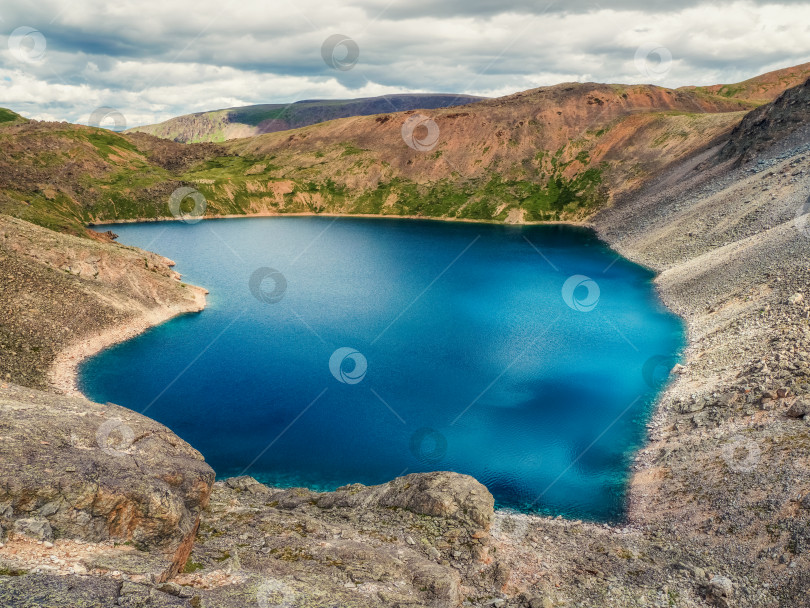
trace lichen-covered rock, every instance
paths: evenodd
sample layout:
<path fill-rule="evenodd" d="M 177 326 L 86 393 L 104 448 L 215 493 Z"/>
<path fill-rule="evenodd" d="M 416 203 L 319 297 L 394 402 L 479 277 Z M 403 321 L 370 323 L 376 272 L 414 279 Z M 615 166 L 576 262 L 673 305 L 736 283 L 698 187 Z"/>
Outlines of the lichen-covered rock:
<path fill-rule="evenodd" d="M 790 406 L 786 412 L 786 415 L 791 418 L 801 418 L 810 414 L 810 398 L 804 397 L 799 397 Z"/>
<path fill-rule="evenodd" d="M 18 608 L 109 608 L 116 605 L 120 583 L 114 580 L 96 577 L 51 576 L 42 574 L 32 574 L 25 576 L 0 576 L 0 605 Z"/>
<path fill-rule="evenodd" d="M 469 476 L 443 472 L 425 474 L 415 474 L 393 480 L 387 486 L 379 501 L 380 506 L 404 508 L 418 514 L 457 519 L 464 523 L 488 529 L 492 518 L 494 507 L 494 499 L 490 492 L 480 482 Z"/>
<path fill-rule="evenodd" d="M 266 605 L 277 605 L 354 608 L 409 606 L 455 608 L 471 597 L 491 599 L 504 584 L 492 571 L 503 572 L 487 553 L 489 524 L 493 516 L 493 499 L 485 487 L 470 477 L 451 472 L 412 474 L 377 486 L 350 485 L 332 492 L 320 493 L 301 488 L 281 489 L 264 486 L 252 478 L 240 477 L 215 484 L 210 506 L 205 511 L 190 561 L 196 570 L 173 579 L 180 585 L 213 586 L 214 580 L 222 582 L 223 572 L 243 580 L 228 579 L 218 592 L 241 593 L 241 601 L 250 606 L 261 597 Z M 217 605 L 209 592 L 201 592 L 202 606 L 225 605 L 226 600 L 217 596 Z"/>
<path fill-rule="evenodd" d="M 202 608 L 199 597 L 189 594 L 184 598 L 148 585 L 99 577 L 59 576 L 40 574 L 9 576 L 0 576 L 0 606 L 21 608 Z M 243 608 L 239 603 L 216 604 L 212 602 L 206 606 L 221 608 Z"/>
<path fill-rule="evenodd" d="M 52 541 L 54 537 L 53 532 L 48 520 L 40 517 L 41 518 L 22 518 L 14 521 L 14 536 L 21 536 L 40 541 Z"/>
<path fill-rule="evenodd" d="M 732 581 L 726 577 L 717 575 L 712 577 L 706 587 L 706 596 L 709 601 L 720 608 L 730 608 L 734 589 Z"/>
<path fill-rule="evenodd" d="M 49 541 L 48 527 L 55 537 L 97 542 L 108 540 L 129 541 L 142 549 L 155 549 L 170 558 L 175 572 L 185 563 L 198 526 L 200 513 L 207 503 L 215 475 L 199 453 L 163 426 L 137 413 L 111 404 L 99 405 L 80 398 L 65 397 L 4 384 L 0 392 L 0 523 L 16 533 Z"/>

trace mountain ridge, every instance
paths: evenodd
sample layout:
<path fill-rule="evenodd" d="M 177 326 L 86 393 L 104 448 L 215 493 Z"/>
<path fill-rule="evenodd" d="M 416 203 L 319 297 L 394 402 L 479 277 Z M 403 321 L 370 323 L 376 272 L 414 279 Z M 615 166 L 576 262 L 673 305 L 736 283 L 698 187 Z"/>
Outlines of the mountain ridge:
<path fill-rule="evenodd" d="M 217 142 L 303 127 L 339 118 L 412 110 L 425 110 L 476 103 L 490 98 L 460 94 L 397 94 L 351 99 L 312 99 L 283 104 L 259 104 L 218 109 L 179 116 L 157 124 L 134 127 L 126 132 L 141 132 L 184 143 Z M 679 89 L 748 102 L 753 106 L 769 102 L 801 78 L 810 78 L 810 62 L 762 74 L 738 83 L 703 86 L 686 86 Z M 561 83 L 562 85 L 579 84 L 605 84 L 601 83 Z M 513 97 L 509 95 L 499 99 Z"/>
<path fill-rule="evenodd" d="M 182 144 L 141 133 L 116 133 L 105 129 L 25 120 L 9 112 L 10 121 L 0 123 L 0 212 L 75 234 L 86 234 L 87 223 L 172 217 L 168 204 L 173 192 L 183 188 L 195 190 L 206 200 L 206 216 L 308 213 L 376 215 L 507 222 L 581 221 L 623 193 L 634 190 L 662 168 L 727 136 L 757 103 L 692 89 L 668 89 L 651 85 L 607 85 L 595 83 L 565 83 L 451 108 L 349 117 L 287 131 L 217 143 Z M 429 146 L 416 145 L 431 122 L 437 137 Z M 410 146 L 402 134 L 415 119 L 423 125 L 412 125 Z"/>
<path fill-rule="evenodd" d="M 738 83 L 728 84 L 721 84 L 699 87 L 680 87 L 684 89 L 690 89 L 729 98 L 744 99 L 755 103 L 762 104 L 772 101 L 786 90 L 805 80 L 810 79 L 810 62 L 768 72 Z"/>
<path fill-rule="evenodd" d="M 260 104 L 206 111 L 175 117 L 161 123 L 130 128 L 127 133 L 141 132 L 184 143 L 218 142 L 272 132 L 294 129 L 331 120 L 359 115 L 369 115 L 392 111 L 396 112 L 412 109 L 433 109 L 441 107 L 467 105 L 487 98 L 460 94 L 397 94 L 351 99 L 320 99 L 302 100 L 287 104 Z"/>

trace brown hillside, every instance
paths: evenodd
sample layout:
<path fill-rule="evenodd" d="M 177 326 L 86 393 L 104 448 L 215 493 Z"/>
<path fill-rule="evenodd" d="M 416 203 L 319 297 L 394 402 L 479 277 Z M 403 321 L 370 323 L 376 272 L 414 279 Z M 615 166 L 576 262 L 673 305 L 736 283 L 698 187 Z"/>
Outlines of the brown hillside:
<path fill-rule="evenodd" d="M 737 99 L 762 104 L 772 101 L 785 91 L 801 83 L 810 78 L 810 62 L 774 71 L 734 84 L 721 84 L 704 87 L 683 87 L 683 90 L 693 90 L 732 99 Z"/>
<path fill-rule="evenodd" d="M 225 144 L 236 153 L 260 157 L 273 156 L 273 164 L 283 167 L 279 175 L 289 179 L 330 179 L 352 190 L 367 190 L 400 178 L 422 185 L 444 181 L 489 181 L 495 174 L 506 180 L 521 180 L 543 186 L 549 179 L 573 180 L 589 169 L 599 170 L 611 191 L 628 187 L 651 170 L 705 144 L 738 123 L 744 111 L 752 107 L 748 102 L 646 85 L 634 86 L 573 83 L 541 88 L 456 109 L 445 109 L 423 113 L 438 125 L 440 132 L 438 145 L 427 153 L 414 150 L 406 145 L 401 134 L 402 125 L 414 112 L 337 120 L 288 133 L 270 134 Z"/>
<path fill-rule="evenodd" d="M 62 123 L 27 122 L 12 115 L 0 125 L 0 212 L 80 235 L 86 222 L 169 217 L 168 197 L 180 187 L 197 189 L 206 199 L 206 215 L 323 213 L 391 215 L 513 222 L 583 219 L 615 197 L 644 183 L 648 176 L 730 134 L 755 102 L 693 89 L 674 90 L 648 85 L 618 85 L 571 83 L 537 89 L 461 107 L 383 114 L 334 120 L 295 130 L 217 144 L 182 144 L 142 134 L 125 134 Z M 435 134 L 435 140 L 422 148 L 407 145 L 402 126 L 418 118 L 425 122 L 411 133 L 416 140 Z M 783 82 L 787 75 L 801 73 L 801 66 L 778 75 L 764 75 L 759 81 Z"/>

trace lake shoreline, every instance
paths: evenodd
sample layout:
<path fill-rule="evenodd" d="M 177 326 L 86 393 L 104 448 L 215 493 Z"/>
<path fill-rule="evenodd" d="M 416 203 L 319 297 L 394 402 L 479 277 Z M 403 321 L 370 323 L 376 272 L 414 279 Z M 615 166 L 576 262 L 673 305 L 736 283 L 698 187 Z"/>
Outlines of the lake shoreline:
<path fill-rule="evenodd" d="M 322 251 L 310 250 L 310 257 L 315 266 L 300 268 L 288 278 L 309 294 L 305 303 L 286 302 L 299 309 L 306 319 L 329 300 L 320 300 L 319 277 L 340 276 L 343 267 L 351 258 L 343 259 L 344 243 L 351 242 L 352 234 L 360 240 L 355 255 L 368 260 L 365 274 L 371 273 L 388 291 L 400 294 L 392 300 L 391 309 L 382 311 L 383 318 L 396 316 L 411 286 L 430 282 L 451 258 L 477 234 L 481 237 L 473 251 L 458 264 L 458 270 L 444 279 L 449 299 L 441 300 L 435 293 L 427 297 L 431 302 L 425 312 L 404 319 L 391 344 L 403 344 L 413 332 L 432 327 L 439 333 L 437 317 L 429 308 L 436 307 L 451 312 L 456 292 L 466 294 L 469 289 L 468 275 L 483 274 L 489 287 L 475 296 L 497 318 L 504 318 L 503 322 L 488 321 L 479 323 L 473 315 L 468 321 L 482 339 L 501 340 L 502 334 L 518 320 L 527 331 L 540 332 L 552 319 L 536 314 L 535 304 L 561 315 L 553 333 L 579 337 L 561 349 L 575 360 L 588 357 L 589 350 L 582 346 L 590 342 L 597 348 L 606 340 L 612 345 L 618 336 L 608 337 L 609 329 L 587 331 L 581 324 L 583 313 L 570 311 L 572 304 L 564 305 L 565 295 L 560 292 L 566 276 L 578 268 L 604 282 L 601 287 L 614 295 L 603 299 L 600 305 L 603 314 L 616 319 L 626 334 L 645 353 L 664 352 L 675 357 L 683 342 L 674 336 L 683 333 L 681 321 L 667 312 L 656 299 L 647 271 L 622 258 L 617 261 L 617 255 L 589 231 L 572 226 L 533 227 L 518 231 L 478 227 L 470 231 L 451 227 L 435 227 L 417 222 L 379 224 L 348 217 L 344 222 L 334 223 L 330 239 L 323 241 Z M 160 253 L 176 259 L 194 279 L 219 294 L 217 309 L 225 316 L 207 315 L 190 325 L 181 321 L 171 327 L 185 328 L 188 333 L 170 334 L 181 350 L 184 343 L 190 345 L 184 352 L 184 357 L 191 359 L 219 329 L 206 319 L 212 319 L 222 327 L 240 311 L 242 295 L 236 295 L 238 303 L 228 294 L 241 294 L 248 276 L 242 277 L 244 268 L 259 265 L 268 255 L 272 259 L 293 254 L 304 246 L 327 225 L 333 225 L 329 220 L 299 219 L 286 223 L 270 220 L 247 223 L 233 222 L 212 234 L 205 225 L 159 224 L 144 223 L 120 228 L 121 240 L 126 246 L 142 247 L 154 245 Z M 150 399 L 149 395 L 158 393 L 173 377 L 157 370 L 177 364 L 176 360 L 161 361 L 162 339 L 171 328 L 137 341 L 140 355 L 123 356 L 129 350 L 116 350 L 93 360 L 84 370 L 84 376 L 80 379 L 88 394 L 102 402 L 111 401 L 137 409 L 141 401 Z M 564 494 L 536 506 L 544 513 L 561 514 L 596 521 L 617 521 L 623 517 L 620 487 L 608 493 L 600 482 L 593 498 L 574 500 L 570 506 Z M 594 417 L 595 435 L 611 421 L 600 416 L 615 416 L 631 402 L 637 403 L 633 411 L 643 409 L 643 418 L 647 419 L 648 407 L 659 391 L 644 381 L 641 375 L 629 371 L 628 387 L 604 390 L 604 414 Z M 395 456 L 400 464 L 390 470 L 367 464 L 364 475 L 362 463 L 358 459 L 356 471 L 345 474 L 338 468 L 324 478 L 338 487 L 347 483 L 379 483 L 409 466 L 414 470 L 425 470 L 424 464 L 414 468 L 408 449 Z M 548 400 L 570 401 L 575 409 L 589 407 L 579 399 L 543 387 L 543 380 L 553 367 L 553 363 L 543 364 L 534 351 L 525 360 L 532 371 L 519 374 Z M 618 451 L 634 453 L 645 429 L 643 419 L 615 427 L 611 435 Z M 211 445 L 213 434 L 201 426 L 187 432 L 186 440 L 211 458 L 210 464 L 218 471 L 230 470 L 232 461 L 215 458 L 216 451 Z M 207 395 L 194 393 L 194 381 L 185 379 L 174 388 L 172 400 L 178 401 L 180 394 L 186 395 L 187 403 L 198 402 L 201 407 L 215 407 L 218 401 L 228 399 L 230 395 L 211 390 L 216 396 L 210 406 Z M 538 494 L 553 479 L 539 469 L 531 469 L 515 464 L 513 468 L 528 492 Z M 414 387 L 400 394 L 404 401 L 401 415 L 408 420 L 419 418 L 420 403 L 432 403 L 431 396 Z M 527 284 L 518 288 L 522 295 L 529 287 L 531 291 L 505 308 L 500 298 L 489 294 L 512 291 L 511 285 L 521 285 L 527 271 L 539 281 L 533 288 Z M 513 490 L 492 486 L 496 497 L 506 507 L 534 510 L 527 501 L 523 505 Z M 357 297 L 364 298 L 369 286 L 360 276 L 350 280 L 347 274 L 342 290 L 347 298 Z M 400 262 L 373 263 L 373 255 L 382 246 L 399 252 L 404 257 Z M 536 424 L 537 433 L 541 435 L 548 426 L 544 419 L 557 419 L 544 409 L 540 400 L 537 415 L 526 413 Z M 496 375 L 500 361 L 491 361 L 484 350 L 476 359 L 483 373 Z M 171 412 L 164 412 L 162 402 L 155 407 L 155 418 L 174 429 L 179 423 Z M 306 486 L 321 479 L 316 468 L 304 469 L 294 484 Z M 373 334 L 380 320 L 376 319 L 369 327 L 360 319 L 350 330 L 359 335 Z M 611 478 L 624 477 L 628 471 L 626 463 L 599 464 L 610 469 Z M 459 338 L 445 338 L 449 349 L 460 348 L 475 337 L 461 333 Z M 242 346 L 249 360 L 257 360 L 258 369 L 263 369 L 259 353 L 252 355 L 252 342 L 246 334 Z M 524 241 L 523 234 L 547 252 L 554 262 L 548 264 Z M 577 429 L 581 423 L 568 416 L 559 417 L 560 428 Z M 618 375 L 626 373 L 619 362 L 604 361 L 603 367 Z M 399 281 L 388 282 L 384 275 L 391 271 L 411 277 L 404 284 Z M 248 404 L 258 399 L 251 391 L 232 388 Z M 418 258 L 420 252 L 426 253 L 426 271 L 407 261 Z M 635 311 L 639 319 L 623 325 L 620 320 L 627 310 Z M 339 329 L 330 325 L 314 326 L 326 338 Z M 464 470 L 454 456 L 441 465 L 451 470 Z M 630 348 L 616 352 L 616 361 L 635 356 Z M 314 375 L 320 368 L 320 358 L 309 357 L 309 367 Z M 265 310 L 259 309 L 260 318 L 246 317 L 247 321 L 261 328 Z M 447 408 L 462 410 L 467 402 L 449 400 Z M 592 384 L 595 391 L 600 379 L 586 374 L 581 381 Z M 232 243 L 239 251 L 230 255 L 218 241 Z M 454 446 L 459 440 L 449 428 L 442 431 Z M 501 380 L 505 390 L 511 390 L 513 374 Z M 512 406 L 512 396 L 506 393 L 500 400 L 504 407 Z M 228 386 L 228 377 L 216 376 L 215 386 Z M 277 376 L 284 371 L 275 367 L 262 373 L 266 376 Z M 441 365 L 453 369 L 455 359 L 443 357 Z M 585 483 L 580 476 L 572 472 L 569 479 L 572 484 Z M 484 475 L 482 467 L 465 470 L 476 477 Z M 142 379 L 140 388 L 127 380 L 132 375 Z M 596 274 L 607 268 L 613 268 L 602 280 Z M 281 341 L 277 353 L 284 360 L 285 347 Z M 280 471 L 295 465 L 295 460 L 287 460 Z M 286 395 L 278 395 L 280 408 L 287 400 Z M 491 433 L 506 432 L 497 425 L 491 429 Z M 465 377 L 463 363 L 455 374 Z M 535 444 L 534 453 L 539 454 L 545 450 Z M 454 382 L 445 378 L 437 383 L 443 385 Z M 286 243 L 282 248 L 271 246 L 274 242 Z M 227 344 L 234 330 L 220 343 Z M 346 309 L 347 318 L 354 318 L 354 313 Z M 301 381 L 301 391 L 306 388 L 307 382 Z M 162 241 L 155 241 L 156 235 L 163 235 Z M 253 471 L 263 471 L 261 463 Z M 570 272 L 559 273 L 569 265 Z M 365 353 L 380 358 L 383 354 Z M 462 400 L 466 393 L 459 387 Z M 252 410 L 246 406 L 245 411 L 248 416 Z M 531 437 L 522 439 L 531 445 Z M 324 275 L 317 268 L 327 268 Z M 347 437 L 351 437 L 351 430 L 345 430 Z M 341 260 L 332 266 L 331 259 Z M 468 378 L 474 387 L 475 378 Z M 216 350 L 210 355 L 217 359 Z M 178 404 L 177 411 L 185 408 Z M 436 407 L 442 410 L 437 400 Z"/>
<path fill-rule="evenodd" d="M 187 285 L 194 293 L 194 300 L 186 305 L 166 304 L 144 311 L 118 326 L 102 329 L 96 333 L 85 337 L 68 345 L 57 354 L 51 367 L 48 371 L 48 382 L 58 393 L 70 396 L 80 396 L 90 400 L 81 390 L 79 383 L 79 368 L 83 362 L 106 349 L 129 340 L 157 326 L 181 315 L 204 311 L 207 290 L 199 286 Z"/>
<path fill-rule="evenodd" d="M 205 304 L 202 294 L 202 302 L 179 308 L 174 305 L 163 305 L 142 313 L 136 318 L 128 320 L 120 326 L 98 330 L 95 335 L 84 337 L 62 348 L 55 357 L 46 374 L 49 385 L 58 392 L 68 395 L 85 396 L 79 388 L 78 369 L 83 361 L 112 346 L 122 343 L 180 315 L 203 311 Z M 242 214 L 207 216 L 193 220 L 194 222 L 233 219 L 316 217 L 420 221 L 466 224 L 500 225 L 508 227 L 539 226 L 569 226 L 597 231 L 588 221 L 575 222 L 555 221 L 512 224 L 487 220 L 473 220 L 454 218 L 433 218 L 421 216 L 400 216 L 394 215 L 297 213 L 283 214 L 259 213 L 247 215 Z M 87 223 L 86 228 L 143 223 L 180 222 L 184 220 L 169 216 L 158 218 L 142 218 L 108 221 L 95 221 Z M 188 285 L 191 289 L 200 290 L 203 295 L 208 293 L 203 287 Z"/>
<path fill-rule="evenodd" d="M 410 215 L 355 214 L 302 212 L 290 213 L 268 213 L 262 212 L 249 214 L 229 214 L 205 216 L 191 219 L 189 223 L 212 220 L 231 219 L 302 217 L 353 218 L 403 220 L 413 220 L 467 224 L 476 224 L 499 225 L 509 227 L 552 225 L 565 225 L 581 227 L 593 227 L 588 220 L 555 220 L 530 222 L 510 223 L 494 220 L 459 218 L 433 217 Z M 87 225 L 88 229 L 97 226 L 109 226 L 117 224 L 170 222 L 186 222 L 190 220 L 170 216 L 165 217 L 91 221 Z"/>

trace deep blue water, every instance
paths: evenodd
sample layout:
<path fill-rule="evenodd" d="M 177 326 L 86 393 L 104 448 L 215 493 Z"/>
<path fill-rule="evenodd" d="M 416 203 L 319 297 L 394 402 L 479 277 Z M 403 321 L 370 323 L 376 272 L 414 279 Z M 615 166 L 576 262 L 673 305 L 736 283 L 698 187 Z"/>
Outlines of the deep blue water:
<path fill-rule="evenodd" d="M 175 260 L 185 281 L 211 290 L 205 312 L 179 317 L 87 361 L 79 372 L 82 390 L 93 399 L 123 405 L 161 421 L 202 452 L 221 478 L 245 473 L 272 484 L 331 489 L 349 483 L 377 484 L 408 472 L 450 470 L 473 475 L 490 489 L 500 506 L 596 520 L 621 519 L 631 454 L 642 444 L 652 403 L 684 342 L 683 324 L 657 301 L 650 271 L 619 257 L 586 230 L 565 226 L 516 227 L 403 220 L 297 217 L 115 225 L 121 243 L 150 249 Z"/>

